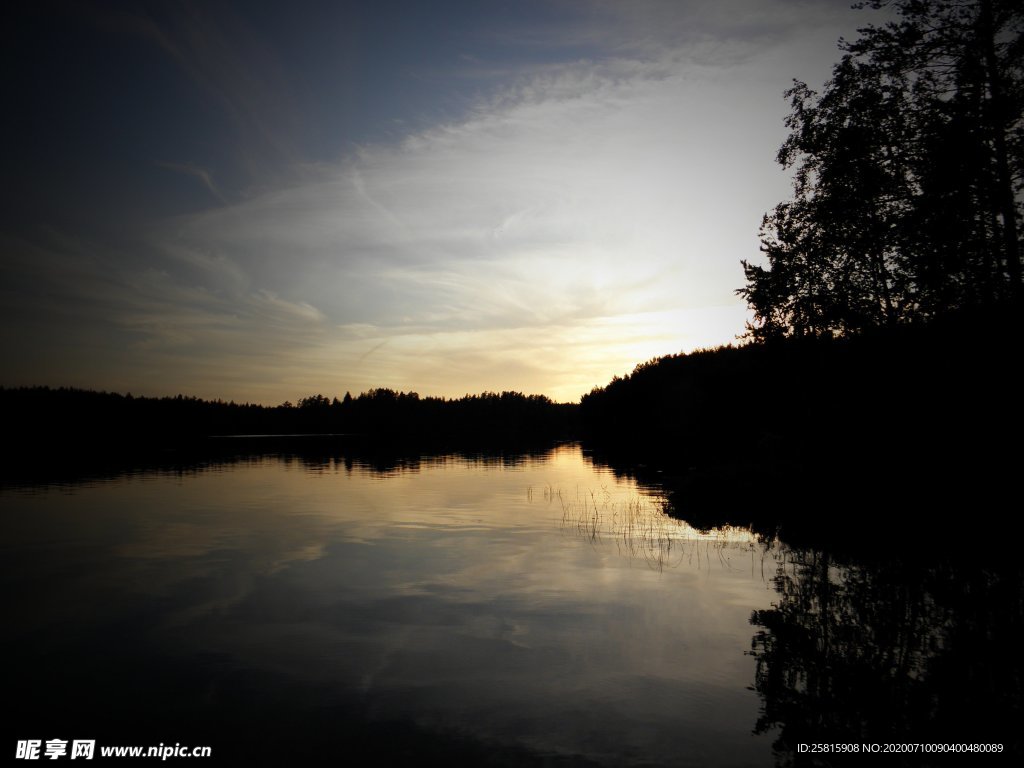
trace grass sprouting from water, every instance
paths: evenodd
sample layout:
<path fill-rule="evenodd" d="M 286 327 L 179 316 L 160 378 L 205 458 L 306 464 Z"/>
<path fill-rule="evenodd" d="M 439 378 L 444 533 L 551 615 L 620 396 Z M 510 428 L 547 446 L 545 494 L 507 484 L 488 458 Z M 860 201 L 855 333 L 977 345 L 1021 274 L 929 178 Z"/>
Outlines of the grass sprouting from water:
<path fill-rule="evenodd" d="M 548 484 L 542 490 L 544 502 L 561 506 L 561 528 L 589 541 L 594 547 L 614 545 L 620 555 L 645 562 L 651 568 L 660 571 L 667 567 L 675 567 L 685 562 L 709 568 L 714 560 L 729 569 L 738 570 L 731 560 L 738 553 L 750 553 L 752 568 L 759 552 L 762 562 L 774 543 L 745 528 L 730 526 L 708 530 L 700 530 L 666 513 L 666 500 L 637 493 L 624 498 L 616 497 L 605 487 L 583 491 L 577 489 L 573 495 Z M 535 496 L 532 486 L 526 495 L 531 502 Z"/>

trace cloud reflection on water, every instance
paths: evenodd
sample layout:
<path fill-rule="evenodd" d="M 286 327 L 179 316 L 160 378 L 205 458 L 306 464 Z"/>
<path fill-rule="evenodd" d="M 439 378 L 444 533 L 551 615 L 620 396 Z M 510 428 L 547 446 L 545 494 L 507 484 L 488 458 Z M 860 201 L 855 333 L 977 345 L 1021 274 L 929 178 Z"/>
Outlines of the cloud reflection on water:
<path fill-rule="evenodd" d="M 575 446 L 515 466 L 442 460 L 385 476 L 335 461 L 312 472 L 298 462 L 274 458 L 185 477 L 142 477 L 45 494 L 1 496 L 7 519 L 18 520 L 4 546 L 6 556 L 21 552 L 25 620 L 14 632 L 49 637 L 61 665 L 72 665 L 95 642 L 126 648 L 144 664 L 180 664 L 201 676 L 204 707 L 234 702 L 241 679 L 273 680 L 252 707 L 299 706 L 287 692 L 298 685 L 303 707 L 339 704 L 355 708 L 369 721 L 400 720 L 525 748 L 610 761 L 701 762 L 711 744 L 739 762 L 767 762 L 770 740 L 751 736 L 759 701 L 748 688 L 753 675 L 748 618 L 753 607 L 767 607 L 772 593 L 754 563 L 749 541 L 693 537 L 678 543 L 704 552 L 655 570 L 608 539 L 601 544 L 566 532 L 562 504 L 529 491 L 543 486 L 575 494 L 599 493 L 611 504 L 628 505 L 640 496 L 636 486 L 586 464 Z M 732 568 L 715 550 L 745 564 Z M 187 706 L 192 693 L 176 690 Z"/>

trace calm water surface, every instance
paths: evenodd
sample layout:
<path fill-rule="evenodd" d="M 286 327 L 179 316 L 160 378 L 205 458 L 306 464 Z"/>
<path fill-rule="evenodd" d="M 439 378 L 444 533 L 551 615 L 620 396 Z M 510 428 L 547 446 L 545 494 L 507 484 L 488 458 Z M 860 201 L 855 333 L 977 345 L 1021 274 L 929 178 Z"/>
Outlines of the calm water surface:
<path fill-rule="evenodd" d="M 90 727 L 116 743 L 217 741 L 218 731 L 255 729 L 248 744 L 312 737 L 329 746 L 366 733 L 408 741 L 411 749 L 484 749 L 490 754 L 614 765 L 770 765 L 772 734 L 753 735 L 760 711 L 751 646 L 751 613 L 771 606 L 777 553 L 740 529 L 702 534 L 663 515 L 658 499 L 590 463 L 574 445 L 541 456 L 514 460 L 428 459 L 384 471 L 337 459 L 314 462 L 271 456 L 174 474 L 151 474 L 57 488 L 8 490 L 1 494 L 5 591 L 14 602 L 8 639 L 18 660 L 12 692 L 25 703 L 13 738 L 89 738 Z"/>

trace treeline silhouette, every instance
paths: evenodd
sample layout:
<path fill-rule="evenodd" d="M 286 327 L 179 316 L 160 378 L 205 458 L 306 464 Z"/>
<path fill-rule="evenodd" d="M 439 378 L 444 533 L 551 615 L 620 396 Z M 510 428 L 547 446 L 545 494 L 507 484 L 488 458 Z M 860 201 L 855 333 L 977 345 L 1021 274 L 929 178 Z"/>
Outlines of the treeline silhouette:
<path fill-rule="evenodd" d="M 193 447 L 197 440 L 214 436 L 346 435 L 385 440 L 412 439 L 428 442 L 449 440 L 512 441 L 569 436 L 573 432 L 576 406 L 556 403 L 542 395 L 526 395 L 518 392 L 484 393 L 455 399 L 420 397 L 417 393 L 375 388 L 354 398 L 348 392 L 342 399 L 316 394 L 276 406 L 208 400 L 183 396 L 154 398 L 70 388 L 30 387 L 0 389 L 0 410 L 4 417 L 7 451 L 17 454 L 27 449 L 52 451 L 81 449 L 134 451 L 139 449 Z"/>
<path fill-rule="evenodd" d="M 617 470 L 668 489 L 676 513 L 694 524 L 751 523 L 769 532 L 781 525 L 789 542 L 869 543 L 877 530 L 861 523 L 883 520 L 893 536 L 914 535 L 935 505 L 960 505 L 963 510 L 1001 506 L 1004 494 L 1013 495 L 1019 468 L 1018 442 L 1024 422 L 1021 399 L 1012 392 L 1017 370 L 1019 307 L 1011 304 L 922 325 L 904 326 L 836 339 L 805 337 L 663 357 L 641 365 L 632 373 L 582 397 L 580 421 L 591 454 Z"/>
<path fill-rule="evenodd" d="M 316 394 L 273 407 L 177 396 L 153 398 L 62 388 L 0 388 L 0 408 L 5 422 L 4 473 L 24 473 L 50 463 L 82 464 L 102 458 L 147 460 L 167 448 L 224 456 L 225 452 L 330 452 L 329 441 L 376 443 L 364 455 L 402 456 L 479 448 L 504 450 L 523 449 L 561 439 L 582 439 L 589 455 L 618 472 L 666 490 L 674 513 L 697 525 L 750 524 L 769 534 L 781 529 L 790 544 L 869 545 L 873 532 L 860 521 L 883 518 L 892 532 L 912 535 L 933 504 L 961 503 L 965 508 L 998 503 L 1000 495 L 1012 491 L 1020 452 L 1013 447 L 1024 426 L 1021 399 L 1014 395 L 1019 304 L 1007 303 L 989 309 L 839 338 L 797 337 L 662 357 L 637 366 L 633 372 L 585 395 L 579 404 L 558 404 L 543 396 L 504 392 L 445 399 L 383 389 L 340 398 Z M 249 440 L 209 440 L 226 435 L 257 435 Z"/>

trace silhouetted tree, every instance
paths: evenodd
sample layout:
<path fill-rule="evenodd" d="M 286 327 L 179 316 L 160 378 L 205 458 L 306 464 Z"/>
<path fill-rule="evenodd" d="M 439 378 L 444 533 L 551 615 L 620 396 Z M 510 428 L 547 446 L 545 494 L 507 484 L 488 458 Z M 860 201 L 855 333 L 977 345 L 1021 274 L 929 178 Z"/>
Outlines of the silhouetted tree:
<path fill-rule="evenodd" d="M 756 317 L 749 334 L 756 339 L 793 335 L 843 335 L 894 323 L 929 319 L 952 310 L 1019 296 L 1021 290 L 1020 239 L 1021 182 L 1024 175 L 1024 10 L 1005 0 L 895 0 L 862 5 L 894 8 L 897 19 L 883 26 L 863 28 L 857 42 L 839 42 L 844 55 L 820 95 L 798 80 L 786 94 L 793 108 L 785 124 L 792 131 L 778 153 L 779 163 L 794 170 L 794 195 L 765 216 L 760 234 L 767 265 L 743 263 L 747 284 L 737 292 L 746 298 Z"/>

